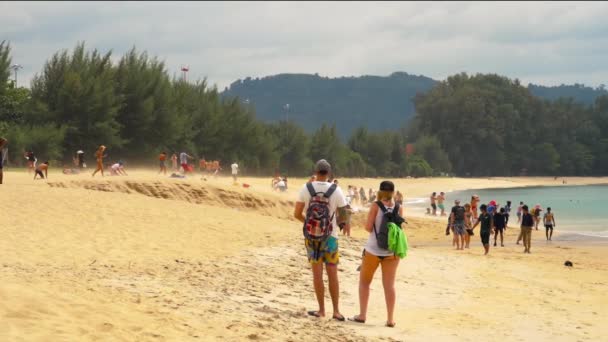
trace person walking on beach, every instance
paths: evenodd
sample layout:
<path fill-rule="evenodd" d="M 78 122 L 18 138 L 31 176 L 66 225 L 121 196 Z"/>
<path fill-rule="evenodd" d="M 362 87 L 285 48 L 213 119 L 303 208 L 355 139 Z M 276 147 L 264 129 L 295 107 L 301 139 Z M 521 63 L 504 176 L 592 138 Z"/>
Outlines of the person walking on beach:
<path fill-rule="evenodd" d="M 517 209 L 518 224 L 522 223 L 521 222 L 522 213 L 522 209 L 524 204 L 523 201 L 520 201 L 520 203 Z"/>
<path fill-rule="evenodd" d="M 507 203 L 505 207 L 504 206 L 505 214 L 504 212 L 505 218 L 505 229 L 506 227 L 507 229 L 510 216 L 511 208 L 511 201 L 507 201 L 506 203 Z"/>
<path fill-rule="evenodd" d="M 27 161 L 28 169 L 28 173 L 33 172 L 35 171 L 36 167 L 37 159 L 33 151 L 30 150 L 25 152 L 24 156 Z"/>
<path fill-rule="evenodd" d="M 8 140 L 2 137 L 0 137 L 0 184 L 3 184 L 3 167 L 5 158 L 5 154 L 4 150 L 8 143 Z"/>
<path fill-rule="evenodd" d="M 40 176 L 41 179 L 45 179 L 45 175 L 48 180 L 48 167 L 49 163 L 50 162 L 46 161 L 36 167 L 34 174 L 34 180 L 36 180 L 37 176 Z"/>
<path fill-rule="evenodd" d="M 331 166 L 326 160 L 322 159 L 315 164 L 316 181 L 307 183 L 302 187 L 295 205 L 294 217 L 304 224 L 303 228 L 308 259 L 311 265 L 313 276 L 313 283 L 319 307 L 317 311 L 309 311 L 308 315 L 316 317 L 326 317 L 323 275 L 324 264 L 328 278 L 330 295 L 333 307 L 333 313 L 332 318 L 339 321 L 345 320 L 339 309 L 339 293 L 338 270 L 337 265 L 339 261 L 338 238 L 339 227 L 347 232 L 351 231 L 348 222 L 350 217 L 345 196 L 337 184 L 332 184 L 327 181 L 331 173 Z"/>
<path fill-rule="evenodd" d="M 172 166 L 172 170 L 177 172 L 178 168 L 177 162 L 178 158 L 176 153 L 173 153 L 171 157 Z"/>
<path fill-rule="evenodd" d="M 188 160 L 190 160 L 194 158 L 185 152 L 181 152 L 179 157 L 180 161 L 181 168 L 183 169 L 183 173 L 185 174 L 188 172 L 189 172 Z"/>
<path fill-rule="evenodd" d="M 104 173 L 103 158 L 105 157 L 104 153 L 106 149 L 105 145 L 100 145 L 96 152 L 95 151 L 96 163 L 96 168 L 92 175 L 94 177 L 96 173 L 100 171 L 103 178 Z"/>
<path fill-rule="evenodd" d="M 473 236 L 473 231 L 472 226 L 473 216 L 470 203 L 466 203 L 464 207 L 465 209 L 465 227 L 466 231 L 465 238 L 465 248 L 469 250 L 471 236 Z"/>
<path fill-rule="evenodd" d="M 162 173 L 165 175 L 166 175 L 167 170 L 166 165 L 166 161 L 167 155 L 165 151 L 164 151 L 160 153 L 159 158 L 159 168 L 160 166 L 159 174 Z"/>
<path fill-rule="evenodd" d="M 440 216 L 446 216 L 445 211 L 444 200 L 445 202 L 445 194 L 444 192 L 440 192 L 440 194 L 437 198 L 437 201 L 438 207 L 440 210 Z"/>
<path fill-rule="evenodd" d="M 489 243 L 490 237 L 493 229 L 493 225 L 492 216 L 488 213 L 486 204 L 482 204 L 480 207 L 481 213 L 478 218 L 472 229 L 475 229 L 476 226 L 481 223 L 480 232 L 481 241 L 483 245 L 485 251 L 484 255 L 488 255 L 490 246 Z"/>
<path fill-rule="evenodd" d="M 504 240 L 503 233 L 506 227 L 506 216 L 505 212 L 506 212 L 505 208 L 500 208 L 500 211 L 494 214 L 493 218 L 494 220 L 494 247 L 498 246 L 497 245 L 497 238 L 500 233 L 501 247 L 504 247 Z"/>
<path fill-rule="evenodd" d="M 364 206 L 367 202 L 367 200 L 366 193 L 363 187 L 360 187 L 359 193 L 360 195 L 361 205 Z"/>
<path fill-rule="evenodd" d="M 478 217 L 478 213 L 477 208 L 478 208 L 478 204 L 480 200 L 478 195 L 473 195 L 471 199 L 471 208 L 473 216 L 473 217 L 477 218 Z"/>
<path fill-rule="evenodd" d="M 239 167 L 235 160 L 235 162 L 231 165 L 231 169 L 233 180 L 236 184 L 237 181 L 237 178 Z"/>
<path fill-rule="evenodd" d="M 547 208 L 547 213 L 544 214 L 543 219 L 546 231 L 546 235 L 547 241 L 551 241 L 552 239 L 553 230 L 555 226 L 555 217 L 553 213 L 552 212 L 550 207 Z"/>
<path fill-rule="evenodd" d="M 538 230 L 538 226 L 540 221 L 540 215 L 542 210 L 540 204 L 538 204 L 533 208 L 532 213 L 532 214 L 534 218 L 535 226 L 535 230 Z"/>
<path fill-rule="evenodd" d="M 522 208 L 523 215 L 522 213 L 521 232 L 521 237 L 523 240 L 524 246 L 525 248 L 524 253 L 530 253 L 531 241 L 531 236 L 533 227 L 535 222 L 533 216 L 529 213 L 528 206 L 524 205 Z"/>
<path fill-rule="evenodd" d="M 437 199 L 436 192 L 433 192 L 430 197 L 430 202 L 432 209 L 432 215 L 436 216 L 437 208 L 436 201 Z"/>
<path fill-rule="evenodd" d="M 362 262 L 360 267 L 359 288 L 359 299 L 360 309 L 359 314 L 348 319 L 358 323 L 365 323 L 367 312 L 370 293 L 370 286 L 377 268 L 380 266 L 382 271 L 382 279 L 387 309 L 387 316 L 386 327 L 395 327 L 394 315 L 394 311 L 396 300 L 395 279 L 400 259 L 395 252 L 380 246 L 379 241 L 383 241 L 383 239 L 378 239 L 379 232 L 387 213 L 391 215 L 398 214 L 397 216 L 393 216 L 393 222 L 400 228 L 403 221 L 403 207 L 393 201 L 394 193 L 394 184 L 389 181 L 383 181 L 380 185 L 380 189 L 377 196 L 379 200 L 373 204 L 368 214 L 365 230 L 370 234 L 363 250 Z"/>
<path fill-rule="evenodd" d="M 457 250 L 463 250 L 465 242 L 465 234 L 467 234 L 465 230 L 465 208 L 460 205 L 460 200 L 456 198 L 455 204 L 452 208 L 450 216 L 450 224 L 452 227 L 456 244 Z"/>

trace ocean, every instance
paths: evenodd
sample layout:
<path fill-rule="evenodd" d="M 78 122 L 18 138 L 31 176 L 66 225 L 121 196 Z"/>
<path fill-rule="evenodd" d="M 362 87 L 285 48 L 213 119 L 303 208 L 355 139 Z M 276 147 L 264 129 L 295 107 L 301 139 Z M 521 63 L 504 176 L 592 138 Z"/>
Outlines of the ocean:
<path fill-rule="evenodd" d="M 449 211 L 455 199 L 460 199 L 463 204 L 470 201 L 472 195 L 477 194 L 480 198 L 480 204 L 487 203 L 495 199 L 500 206 L 505 205 L 508 199 L 512 202 L 511 219 L 517 220 L 516 212 L 521 200 L 531 208 L 539 203 L 543 209 L 541 216 L 546 212 L 546 208 L 550 206 L 555 215 L 556 225 L 555 232 L 568 233 L 580 236 L 608 238 L 608 185 L 591 185 L 589 186 L 576 186 L 526 187 L 503 189 L 491 189 L 471 190 L 448 192 L 446 196 L 446 211 Z M 428 198 L 408 199 L 407 204 L 411 209 L 424 210 L 430 206 Z"/>

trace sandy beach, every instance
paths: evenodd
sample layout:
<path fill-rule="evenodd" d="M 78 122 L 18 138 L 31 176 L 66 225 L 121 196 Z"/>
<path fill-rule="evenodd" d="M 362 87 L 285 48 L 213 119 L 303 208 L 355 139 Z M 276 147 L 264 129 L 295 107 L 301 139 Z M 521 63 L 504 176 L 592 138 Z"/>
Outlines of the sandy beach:
<path fill-rule="evenodd" d="M 608 310 L 608 245 L 573 241 L 545 242 L 544 231 L 533 231 L 532 254 L 526 256 L 515 242 L 519 229 L 514 227 L 507 229 L 506 247 L 491 248 L 490 255 L 484 258 L 478 235 L 473 236 L 471 250 L 458 251 L 451 249 L 451 238 L 444 235 L 445 222 L 416 217 L 409 218 L 406 230 L 412 248 L 408 257 L 401 262 L 397 279 L 396 328 L 385 328 L 385 306 L 379 272 L 373 282 L 368 320 L 365 325 L 307 317 L 306 310 L 317 309 L 299 223 L 291 218 L 297 191 L 305 180 L 289 178 L 290 191 L 284 195 L 270 191 L 270 178 L 246 178 L 239 180 L 251 187 L 234 186 L 228 176 L 202 181 L 198 175 L 187 179 L 170 179 L 145 170 L 128 170 L 129 177 L 91 177 L 89 173 L 67 176 L 53 169 L 48 180 L 33 181 L 26 171 L 6 171 L 0 194 L 2 200 L 0 231 L 0 341 L 426 341 L 430 338 L 439 341 L 598 341 L 606 339 Z M 454 190 L 561 184 L 563 179 L 544 178 L 440 179 L 398 179 L 394 184 L 408 197 L 423 197 L 438 189 Z M 364 218 L 363 212 L 354 218 L 353 237 L 341 237 L 340 289 L 342 313 L 348 317 L 358 313 L 358 267 L 365 235 L 360 223 Z M 341 184 L 376 188 L 381 179 L 340 179 Z M 608 184 L 608 178 L 568 178 L 568 184 Z M 563 267 L 564 260 L 572 260 L 574 268 Z"/>

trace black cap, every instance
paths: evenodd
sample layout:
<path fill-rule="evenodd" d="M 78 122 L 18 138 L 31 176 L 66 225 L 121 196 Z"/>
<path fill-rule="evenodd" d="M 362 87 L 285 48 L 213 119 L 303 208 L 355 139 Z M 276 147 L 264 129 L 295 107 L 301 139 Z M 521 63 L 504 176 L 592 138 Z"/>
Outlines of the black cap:
<path fill-rule="evenodd" d="M 331 164 L 324 159 L 320 159 L 315 165 L 315 172 L 331 172 Z"/>
<path fill-rule="evenodd" d="M 380 183 L 380 191 L 384 191 L 393 192 L 395 188 L 393 183 L 390 181 L 384 181 Z"/>

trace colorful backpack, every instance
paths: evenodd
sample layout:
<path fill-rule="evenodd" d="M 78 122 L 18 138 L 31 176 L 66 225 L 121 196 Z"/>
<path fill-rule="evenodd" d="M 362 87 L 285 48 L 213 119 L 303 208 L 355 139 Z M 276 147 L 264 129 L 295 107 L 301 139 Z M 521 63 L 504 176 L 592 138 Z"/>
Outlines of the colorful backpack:
<path fill-rule="evenodd" d="M 311 196 L 305 218 L 303 229 L 304 237 L 310 240 L 324 240 L 331 235 L 333 228 L 332 223 L 334 214 L 330 214 L 330 208 L 329 206 L 330 198 L 337 188 L 337 184 L 332 184 L 325 193 L 316 191 L 311 183 L 307 183 L 306 186 Z"/>

